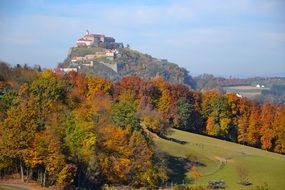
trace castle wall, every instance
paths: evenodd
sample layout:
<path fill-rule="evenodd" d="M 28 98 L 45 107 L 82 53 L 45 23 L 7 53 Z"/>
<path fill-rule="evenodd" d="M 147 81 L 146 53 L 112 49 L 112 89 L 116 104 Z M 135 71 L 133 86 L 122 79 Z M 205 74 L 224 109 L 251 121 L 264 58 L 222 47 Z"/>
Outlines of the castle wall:
<path fill-rule="evenodd" d="M 113 71 L 118 72 L 118 64 L 116 63 L 111 63 L 113 64 L 103 62 L 99 62 L 101 63 L 108 67 L 112 69 Z"/>

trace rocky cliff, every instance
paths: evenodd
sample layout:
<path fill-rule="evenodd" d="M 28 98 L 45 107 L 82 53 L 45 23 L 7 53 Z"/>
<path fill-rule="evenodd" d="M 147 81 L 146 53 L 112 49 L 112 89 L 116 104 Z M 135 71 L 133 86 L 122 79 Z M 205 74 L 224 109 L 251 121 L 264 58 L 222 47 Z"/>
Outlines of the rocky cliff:
<path fill-rule="evenodd" d="M 195 87 L 195 83 L 191 76 L 189 75 L 187 70 L 178 66 L 177 64 L 171 63 L 166 60 L 160 60 L 152 57 L 152 56 L 127 48 L 118 49 L 113 56 L 101 56 L 93 57 L 91 55 L 97 55 L 102 54 L 105 50 L 104 48 L 90 47 L 77 47 L 75 48 L 71 48 L 69 53 L 64 63 L 59 66 L 63 68 L 77 67 L 79 72 L 89 74 L 93 74 L 104 77 L 109 80 L 117 81 L 125 76 L 137 76 L 147 80 L 151 79 L 158 75 L 162 77 L 166 80 L 172 83 L 178 83 L 185 84 L 193 88 Z M 73 61 L 71 60 L 79 57 L 81 61 Z M 86 57 L 92 57 L 92 58 L 86 60 Z"/>

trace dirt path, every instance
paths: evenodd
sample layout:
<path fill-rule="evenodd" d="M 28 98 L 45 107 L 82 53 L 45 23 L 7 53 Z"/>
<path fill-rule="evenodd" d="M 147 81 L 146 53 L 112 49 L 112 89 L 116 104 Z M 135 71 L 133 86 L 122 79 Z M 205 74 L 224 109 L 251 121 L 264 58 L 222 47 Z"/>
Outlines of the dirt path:
<path fill-rule="evenodd" d="M 28 187 L 25 187 L 20 185 L 12 184 L 0 184 L 0 188 L 2 188 L 10 190 L 10 189 L 13 190 L 34 190 Z"/>
<path fill-rule="evenodd" d="M 38 184 L 34 182 L 25 183 L 20 180 L 14 179 L 5 180 L 0 180 L 0 188 L 7 188 L 8 190 L 12 189 L 10 190 L 53 190 L 56 188 L 44 188 L 42 187 Z"/>

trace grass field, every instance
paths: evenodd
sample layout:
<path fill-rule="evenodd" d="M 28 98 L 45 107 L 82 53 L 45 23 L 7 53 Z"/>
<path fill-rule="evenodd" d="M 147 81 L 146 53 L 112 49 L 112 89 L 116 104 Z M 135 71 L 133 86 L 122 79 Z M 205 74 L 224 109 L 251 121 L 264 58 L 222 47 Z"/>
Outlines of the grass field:
<path fill-rule="evenodd" d="M 228 87 L 224 87 L 223 89 L 228 93 L 238 93 L 245 97 L 252 98 L 256 96 L 260 95 L 262 90 L 269 90 L 269 88 L 260 88 L 253 86 L 232 86 Z"/>
<path fill-rule="evenodd" d="M 195 155 L 201 164 L 198 168 L 202 175 L 197 181 L 197 185 L 207 185 L 209 180 L 223 179 L 226 183 L 228 189 L 249 189 L 255 186 L 267 183 L 270 189 L 275 190 L 280 190 L 285 188 L 285 156 L 265 151 L 258 149 L 237 144 L 204 136 L 177 130 L 174 129 L 170 137 L 188 142 L 185 144 L 181 144 L 171 141 L 159 138 L 154 138 L 154 141 L 157 147 L 164 152 L 175 158 L 180 157 L 185 157 L 190 154 Z M 252 185 L 248 187 L 244 187 L 238 184 L 239 179 L 238 175 L 237 168 L 245 168 L 248 172 L 248 178 Z M 177 176 L 172 176 L 172 181 L 179 184 L 186 182 L 187 184 L 187 179 L 191 179 L 191 175 L 190 170 L 180 169 L 181 173 L 177 172 Z M 177 170 L 182 167 L 177 162 L 173 162 L 173 169 L 177 163 Z M 190 181 L 189 184 L 194 183 Z"/>

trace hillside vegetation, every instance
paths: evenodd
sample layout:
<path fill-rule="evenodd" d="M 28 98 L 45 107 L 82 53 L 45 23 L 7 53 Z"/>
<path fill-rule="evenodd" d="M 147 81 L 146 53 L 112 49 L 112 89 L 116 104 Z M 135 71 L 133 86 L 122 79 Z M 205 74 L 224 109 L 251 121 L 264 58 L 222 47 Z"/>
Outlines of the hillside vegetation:
<path fill-rule="evenodd" d="M 247 159 L 246 163 L 253 165 L 261 160 L 262 167 L 272 167 L 276 172 L 269 175 L 277 179 L 282 176 L 283 168 L 275 159 L 282 156 L 271 156 L 266 158 L 267 153 L 247 148 L 241 149 L 241 145 L 222 144 L 221 141 L 200 138 L 196 140 L 194 135 L 190 136 L 178 131 L 167 137 L 169 130 L 175 128 L 193 132 L 278 153 L 285 154 L 285 105 L 259 104 L 244 98 L 239 98 L 234 94 L 220 94 L 214 91 L 209 91 L 202 93 L 194 91 L 186 85 L 169 83 L 160 77 L 156 77 L 151 80 L 146 80 L 133 76 L 125 77 L 115 83 L 93 75 L 85 75 L 74 72 L 65 73 L 36 69 L 18 65 L 13 67 L 1 62 L 0 67 L 0 176 L 5 177 L 18 173 L 22 181 L 34 180 L 43 186 L 56 186 L 62 189 L 74 188 L 79 187 L 93 189 L 100 188 L 105 184 L 113 186 L 125 186 L 137 188 L 159 188 L 174 181 L 194 184 L 200 180 L 202 184 L 206 184 L 209 176 L 228 166 L 232 170 L 230 166 L 225 164 L 234 160 L 234 164 Z M 242 176 L 239 182 L 245 185 L 249 183 L 260 184 L 244 175 L 251 166 L 241 168 Z M 226 183 L 234 186 L 236 179 L 231 171 L 225 178 Z M 257 172 L 253 174 L 271 185 L 271 180 Z M 152 139 L 153 133 L 168 140 Z M 192 175 L 189 182 L 185 176 L 190 168 Z"/>
<path fill-rule="evenodd" d="M 112 72 L 108 67 L 101 64 L 100 71 L 96 68 L 99 63 L 100 66 L 100 60 L 95 61 L 94 67 L 86 69 L 80 69 L 80 72 L 85 73 L 92 74 L 103 77 L 108 80 L 118 81 L 126 76 L 137 76 L 145 80 L 150 80 L 157 76 L 160 76 L 169 82 L 174 83 L 178 83 L 188 85 L 195 89 L 195 82 L 189 74 L 187 70 L 178 66 L 177 64 L 171 63 L 165 60 L 160 60 L 152 57 L 152 56 L 142 53 L 138 51 L 127 48 L 121 48 L 123 49 L 118 49 L 119 53 L 114 58 L 111 64 L 120 64 L 118 72 Z M 71 64 L 71 58 L 77 56 L 84 56 L 90 54 L 94 54 L 97 52 L 102 52 L 106 50 L 104 48 L 90 47 L 75 47 L 70 49 L 70 51 L 66 59 L 62 65 L 59 66 L 64 67 L 69 67 Z"/>

